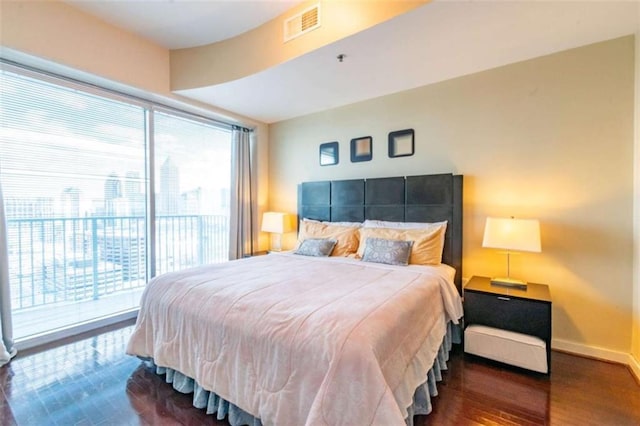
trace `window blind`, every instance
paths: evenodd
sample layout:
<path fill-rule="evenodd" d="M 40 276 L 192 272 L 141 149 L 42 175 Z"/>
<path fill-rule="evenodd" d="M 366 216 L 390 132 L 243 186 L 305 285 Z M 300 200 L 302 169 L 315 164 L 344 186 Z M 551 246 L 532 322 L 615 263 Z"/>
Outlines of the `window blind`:
<path fill-rule="evenodd" d="M 9 257 L 12 313 L 19 316 L 32 311 L 31 321 L 14 321 L 14 335 L 17 339 L 135 308 L 141 291 L 152 273 L 149 264 L 160 265 L 156 273 L 227 260 L 231 127 L 205 118 L 90 86 L 8 66 L 0 70 L 0 176 L 8 225 Z M 73 309 L 64 308 L 69 303 L 77 304 Z M 150 209 L 149 200 L 155 200 L 154 209 Z M 108 303 L 96 304 L 108 296 Z M 148 231 L 154 229 L 153 238 L 149 238 Z"/>

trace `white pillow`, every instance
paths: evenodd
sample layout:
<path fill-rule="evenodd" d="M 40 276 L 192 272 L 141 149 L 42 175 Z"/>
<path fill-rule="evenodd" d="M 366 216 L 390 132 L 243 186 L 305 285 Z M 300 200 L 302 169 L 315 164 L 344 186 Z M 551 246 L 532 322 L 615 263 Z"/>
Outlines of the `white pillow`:
<path fill-rule="evenodd" d="M 347 256 L 357 251 L 359 246 L 359 228 L 339 226 L 315 221 L 306 220 L 301 222 L 298 237 L 298 248 L 304 239 L 311 238 L 328 238 L 337 240 L 337 243 L 330 256 Z"/>
<path fill-rule="evenodd" d="M 445 239 L 446 225 L 433 226 L 423 229 L 409 229 L 364 227 L 359 229 L 359 246 L 356 254 L 361 257 L 363 256 L 367 241 L 372 238 L 391 240 L 413 241 L 409 263 L 411 264 L 436 265 L 441 263 L 443 250 Z"/>
<path fill-rule="evenodd" d="M 323 223 L 329 225 L 341 226 L 346 227 L 351 227 L 358 228 L 362 227 L 362 223 L 358 222 L 329 222 L 325 221 L 321 223 Z"/>
<path fill-rule="evenodd" d="M 447 221 L 429 223 L 427 222 L 399 222 L 376 220 L 365 220 L 361 227 L 368 228 L 382 228 L 405 229 L 429 229 L 434 227 L 447 226 Z"/>
<path fill-rule="evenodd" d="M 321 223 L 326 225 L 330 225 L 346 227 L 351 227 L 358 228 L 362 227 L 362 223 L 358 222 L 339 222 L 321 221 L 313 219 L 303 218 L 302 221 L 304 222 L 317 223 Z"/>
<path fill-rule="evenodd" d="M 302 221 L 304 222 L 317 223 L 321 223 L 321 221 L 313 219 L 305 218 L 303 218 Z"/>

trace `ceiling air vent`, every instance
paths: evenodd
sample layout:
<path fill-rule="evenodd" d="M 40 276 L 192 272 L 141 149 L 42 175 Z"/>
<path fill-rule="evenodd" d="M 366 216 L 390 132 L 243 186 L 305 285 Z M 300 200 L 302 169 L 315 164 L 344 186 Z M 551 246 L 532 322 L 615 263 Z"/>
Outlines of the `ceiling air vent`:
<path fill-rule="evenodd" d="M 313 30 L 320 27 L 320 4 L 315 5 L 306 9 L 300 13 L 284 21 L 284 43 Z"/>

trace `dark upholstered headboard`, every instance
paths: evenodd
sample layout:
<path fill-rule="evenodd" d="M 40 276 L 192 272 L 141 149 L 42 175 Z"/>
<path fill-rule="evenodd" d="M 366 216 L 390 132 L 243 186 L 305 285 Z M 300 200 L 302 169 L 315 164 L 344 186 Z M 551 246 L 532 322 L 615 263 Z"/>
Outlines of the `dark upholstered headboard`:
<path fill-rule="evenodd" d="M 462 197 L 463 175 L 436 174 L 415 176 L 329 181 L 307 182 L 300 184 L 298 188 L 298 217 L 326 221 L 338 222 L 342 221 L 359 222 L 370 219 L 405 222 L 429 222 L 448 221 L 443 256 L 443 262 L 456 268 L 455 284 L 461 294 L 462 258 Z"/>

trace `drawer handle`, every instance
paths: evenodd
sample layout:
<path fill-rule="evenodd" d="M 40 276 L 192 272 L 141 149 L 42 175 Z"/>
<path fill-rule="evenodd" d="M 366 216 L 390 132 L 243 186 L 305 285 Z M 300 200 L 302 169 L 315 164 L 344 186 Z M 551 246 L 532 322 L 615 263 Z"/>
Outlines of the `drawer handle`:
<path fill-rule="evenodd" d="M 505 297 L 499 296 L 497 298 L 501 300 L 508 301 L 512 300 L 509 297 Z"/>

